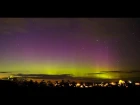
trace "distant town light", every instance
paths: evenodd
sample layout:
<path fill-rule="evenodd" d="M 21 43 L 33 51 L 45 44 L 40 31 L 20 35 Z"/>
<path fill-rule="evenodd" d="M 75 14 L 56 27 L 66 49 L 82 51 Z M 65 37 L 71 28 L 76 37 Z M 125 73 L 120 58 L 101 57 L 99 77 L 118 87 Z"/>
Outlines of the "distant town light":
<path fill-rule="evenodd" d="M 13 75 L 10 75 L 9 78 L 13 78 Z"/>
<path fill-rule="evenodd" d="M 83 88 L 83 85 L 81 85 L 80 88 Z"/>
<path fill-rule="evenodd" d="M 130 83 L 132 83 L 132 81 L 127 81 Z"/>
<path fill-rule="evenodd" d="M 88 88 L 88 86 L 85 86 L 85 88 Z"/>
<path fill-rule="evenodd" d="M 117 84 L 113 82 L 109 83 L 112 85 L 116 85 Z"/>
<path fill-rule="evenodd" d="M 140 83 L 135 83 L 135 85 L 140 85 Z"/>
<path fill-rule="evenodd" d="M 120 85 L 125 83 L 125 81 L 121 80 L 120 79 L 118 84 Z"/>
<path fill-rule="evenodd" d="M 82 84 L 78 83 L 77 82 L 76 87 L 78 87 Z"/>

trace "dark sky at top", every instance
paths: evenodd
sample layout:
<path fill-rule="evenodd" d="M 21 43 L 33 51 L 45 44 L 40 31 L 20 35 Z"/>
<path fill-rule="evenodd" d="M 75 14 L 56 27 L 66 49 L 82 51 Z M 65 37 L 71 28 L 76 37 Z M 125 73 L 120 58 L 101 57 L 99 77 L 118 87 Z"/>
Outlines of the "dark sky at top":
<path fill-rule="evenodd" d="M 64 74 L 84 75 L 84 73 L 89 73 L 103 71 L 109 71 L 118 70 L 123 71 L 136 70 L 140 70 L 140 25 L 140 18 L 0 18 L 0 72 L 7 71 L 19 73 L 34 73 L 55 74 L 59 74 L 66 73 Z"/>

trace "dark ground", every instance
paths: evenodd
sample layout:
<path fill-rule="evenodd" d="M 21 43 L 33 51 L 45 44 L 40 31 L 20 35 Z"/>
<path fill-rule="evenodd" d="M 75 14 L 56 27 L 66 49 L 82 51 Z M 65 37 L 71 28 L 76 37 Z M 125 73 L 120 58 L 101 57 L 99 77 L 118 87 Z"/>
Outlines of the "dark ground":
<path fill-rule="evenodd" d="M 85 88 L 81 88 L 61 87 L 57 88 L 52 87 L 48 87 L 41 85 L 37 85 L 30 83 L 26 86 L 24 84 L 20 85 L 15 82 L 9 81 L 1 81 L 0 79 L 0 101 L 1 103 L 18 104 L 23 104 L 23 103 L 27 105 L 28 104 L 34 104 L 43 105 L 41 104 L 51 105 L 55 104 L 62 105 L 60 104 L 69 105 L 75 105 L 75 104 L 79 105 L 83 104 L 87 105 L 91 104 L 92 105 L 109 104 L 114 105 L 119 104 L 117 105 L 125 104 L 123 105 L 130 104 L 135 105 L 139 104 L 140 91 L 140 87 L 131 87 L 127 88 L 123 87 L 107 87 L 109 88 L 103 87 Z"/>
<path fill-rule="evenodd" d="M 68 96 L 77 97 L 98 97 L 102 98 L 107 97 L 135 97 L 139 95 L 140 93 L 140 87 L 135 87 L 135 86 L 127 88 L 125 87 L 108 87 L 102 87 L 86 88 L 79 88 L 63 87 L 55 88 L 57 87 L 49 87 L 43 86 L 31 85 L 31 84 L 27 86 L 21 85 L 23 86 L 19 86 L 17 83 L 9 81 L 0 81 L 0 94 L 3 95 L 12 96 L 10 95 L 21 96 L 53 96 L 63 96 L 70 97 Z"/>

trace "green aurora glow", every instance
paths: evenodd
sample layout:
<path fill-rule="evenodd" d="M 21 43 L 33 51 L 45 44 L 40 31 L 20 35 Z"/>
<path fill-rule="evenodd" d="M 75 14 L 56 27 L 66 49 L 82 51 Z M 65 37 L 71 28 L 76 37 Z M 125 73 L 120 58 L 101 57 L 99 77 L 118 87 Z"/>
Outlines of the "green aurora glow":
<path fill-rule="evenodd" d="M 18 62 L 9 62 L 7 67 L 7 63 L 4 63 L 0 65 L 0 69 L 1 71 L 3 70 L 8 72 L 12 71 L 14 73 L 36 74 L 46 74 L 53 75 L 70 74 L 74 76 L 72 77 L 90 77 L 107 78 L 112 78 L 112 76 L 100 74 L 99 76 L 99 74 L 95 75 L 88 75 L 86 74 L 93 73 L 99 73 L 101 71 L 105 71 L 107 70 L 108 72 L 108 68 L 98 67 L 94 66 L 90 64 L 81 64 L 76 63 L 76 64 L 68 62 L 58 63 L 51 62 L 47 63 L 28 62 L 24 63 Z"/>

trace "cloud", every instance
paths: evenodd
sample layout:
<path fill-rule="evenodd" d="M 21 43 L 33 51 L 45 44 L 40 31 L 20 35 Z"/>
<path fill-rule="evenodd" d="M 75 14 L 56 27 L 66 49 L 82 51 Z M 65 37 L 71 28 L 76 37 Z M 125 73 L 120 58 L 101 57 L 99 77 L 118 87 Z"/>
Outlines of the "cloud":
<path fill-rule="evenodd" d="M 1 73 L 12 73 L 10 72 L 0 72 Z"/>
<path fill-rule="evenodd" d="M 25 78 L 39 79 L 71 79 L 74 77 L 72 75 L 68 74 L 55 75 L 41 74 L 18 74 L 14 75 L 17 76 Z"/>
<path fill-rule="evenodd" d="M 38 79 L 59 79 L 72 80 L 89 80 L 98 79 L 96 78 L 92 77 L 94 78 L 82 77 L 74 77 L 73 75 L 69 74 L 53 75 L 43 74 L 17 74 L 13 76 L 25 78 Z"/>
<path fill-rule="evenodd" d="M 107 79 L 108 81 L 108 78 L 104 77 L 105 76 L 111 76 L 113 80 L 114 79 L 135 79 L 139 78 L 140 72 L 139 70 L 124 71 L 118 70 L 120 71 L 102 71 L 95 73 L 88 73 L 84 75 L 86 76 L 82 77 L 76 77 L 70 74 L 62 74 L 58 75 L 42 74 L 21 74 L 23 73 L 18 74 L 14 74 L 15 77 L 20 77 L 25 78 L 29 79 L 27 78 L 34 79 L 45 79 L 43 80 L 47 79 L 51 79 L 49 80 L 53 79 L 56 80 L 54 79 L 59 79 L 63 80 L 61 79 L 68 80 L 103 80 L 101 79 L 105 80 Z"/>
<path fill-rule="evenodd" d="M 87 73 L 88 76 L 100 74 L 106 74 L 102 72 L 99 73 Z"/>
<path fill-rule="evenodd" d="M 140 73 L 140 70 L 132 70 L 128 71 L 120 70 L 118 71 L 101 71 L 101 73 Z"/>

